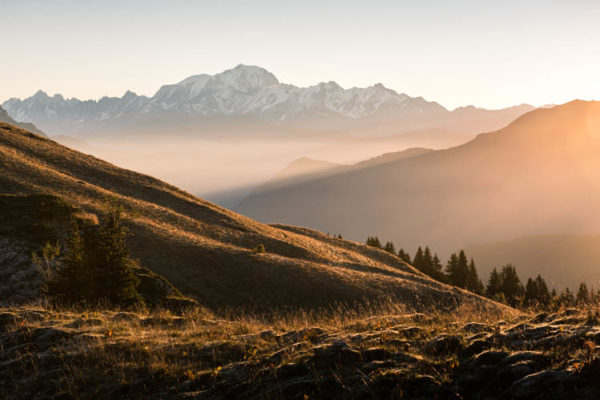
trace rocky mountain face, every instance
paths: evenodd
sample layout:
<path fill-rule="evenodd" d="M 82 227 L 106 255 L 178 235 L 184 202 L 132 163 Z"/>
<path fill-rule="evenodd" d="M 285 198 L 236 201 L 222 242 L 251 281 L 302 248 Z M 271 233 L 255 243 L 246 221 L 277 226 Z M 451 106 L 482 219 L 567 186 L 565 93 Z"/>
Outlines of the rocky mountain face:
<path fill-rule="evenodd" d="M 34 123 L 53 134 L 91 132 L 142 131 L 155 130 L 168 125 L 181 127 L 226 126 L 254 123 L 317 130 L 358 130 L 364 133 L 380 131 L 396 133 L 409 130 L 448 126 L 459 128 L 467 123 L 475 123 L 468 130 L 478 132 L 487 123 L 497 128 L 533 107 L 528 106 L 492 111 L 469 107 L 450 112 L 437 103 L 399 93 L 378 84 L 365 88 L 344 89 L 334 82 L 324 82 L 304 88 L 282 83 L 269 71 L 255 66 L 239 65 L 234 68 L 211 76 L 204 74 L 192 76 L 176 84 L 162 86 L 153 97 L 140 96 L 128 90 L 122 97 L 104 97 L 96 101 L 65 98 L 59 94 L 50 97 L 43 90 L 24 100 L 13 98 L 1 104 L 14 118 Z"/>
<path fill-rule="evenodd" d="M 6 123 L 12 125 L 25 129 L 41 136 L 47 137 L 47 135 L 36 127 L 34 124 L 25 122 L 18 122 L 13 119 L 1 106 L 0 108 L 0 122 Z"/>

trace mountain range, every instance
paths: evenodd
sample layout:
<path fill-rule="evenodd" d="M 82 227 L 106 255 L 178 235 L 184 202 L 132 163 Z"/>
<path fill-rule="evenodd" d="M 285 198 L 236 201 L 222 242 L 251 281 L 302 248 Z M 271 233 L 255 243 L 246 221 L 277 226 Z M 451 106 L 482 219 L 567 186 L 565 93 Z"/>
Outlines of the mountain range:
<path fill-rule="evenodd" d="M 444 256 L 461 248 L 511 240 L 522 236 L 557 234 L 597 234 L 600 230 L 600 220 L 593 211 L 600 202 L 600 160 L 597 155 L 600 150 L 600 102 L 574 101 L 563 105 L 531 111 L 501 130 L 483 134 L 463 145 L 364 168 L 354 168 L 303 179 L 299 178 L 276 185 L 270 184 L 256 190 L 236 207 L 236 211 L 264 222 L 275 221 L 338 233 L 354 240 L 363 240 L 369 235 L 377 235 L 384 240 L 391 240 L 399 247 L 414 251 L 419 245 L 427 245 Z M 582 277 L 589 282 L 599 281 L 600 273 L 596 269 Z M 534 263 L 528 271 L 533 274 L 544 273 L 544 263 Z M 551 267 L 564 271 L 565 265 Z"/>
<path fill-rule="evenodd" d="M 202 133 L 228 132 L 239 127 L 248 136 L 255 130 L 262 133 L 270 129 L 281 135 L 282 128 L 289 135 L 311 131 L 369 136 L 397 134 L 416 130 L 447 129 L 464 134 L 498 129 L 534 107 L 525 105 L 498 110 L 487 110 L 468 106 L 449 111 L 438 103 L 400 93 L 378 84 L 369 87 L 344 89 L 335 82 L 324 82 L 306 88 L 282 83 L 271 72 L 256 66 L 240 65 L 215 75 L 200 74 L 189 77 L 175 84 L 163 85 L 151 98 L 128 91 L 121 97 L 104 97 L 98 100 L 81 100 L 74 98 L 66 98 L 59 94 L 50 96 L 41 90 L 26 99 L 12 98 L 1 104 L 13 118 L 35 124 L 50 134 L 72 134 L 157 132 L 182 133 L 189 130 Z"/>

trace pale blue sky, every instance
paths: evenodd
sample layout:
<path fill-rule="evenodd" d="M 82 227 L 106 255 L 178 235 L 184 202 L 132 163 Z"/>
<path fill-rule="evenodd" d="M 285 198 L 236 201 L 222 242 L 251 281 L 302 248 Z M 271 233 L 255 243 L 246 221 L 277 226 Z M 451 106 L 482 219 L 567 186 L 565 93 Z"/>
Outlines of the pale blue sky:
<path fill-rule="evenodd" d="M 274 73 L 281 81 L 303 86 L 333 79 L 345 87 L 370 85 L 379 82 L 398 91 L 436 101 L 449 108 L 469 104 L 494 108 L 527 102 L 537 105 L 564 102 L 576 98 L 600 100 L 600 1 L 585 0 L 563 1 L 363 1 L 228 1 L 150 1 L 0 0 L 1 29 L 0 100 L 31 95 L 38 89 L 84 99 L 106 95 L 120 96 L 128 89 L 151 96 L 163 84 L 176 82 L 197 73 L 215 73 L 242 63 L 262 66 Z"/>

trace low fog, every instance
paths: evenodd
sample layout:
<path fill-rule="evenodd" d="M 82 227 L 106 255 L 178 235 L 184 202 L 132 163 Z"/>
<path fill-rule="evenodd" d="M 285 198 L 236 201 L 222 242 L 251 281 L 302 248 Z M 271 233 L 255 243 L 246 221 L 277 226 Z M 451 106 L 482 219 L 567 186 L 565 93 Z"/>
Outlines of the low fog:
<path fill-rule="evenodd" d="M 66 136 L 57 136 L 53 138 L 68 146 L 108 161 L 120 166 L 156 177 L 194 194 L 228 208 L 232 208 L 256 187 L 271 179 L 294 160 L 305 157 L 342 164 L 351 164 L 389 152 L 398 151 L 412 147 L 443 148 L 458 144 L 475 136 L 440 130 L 435 131 L 411 132 L 396 136 L 367 139 L 347 137 L 319 137 L 313 134 L 308 137 L 297 137 L 292 138 L 254 135 L 248 138 L 238 136 L 234 138 L 221 135 L 214 139 L 204 133 L 200 139 L 188 134 L 184 136 L 164 135 L 143 135 L 103 138 L 99 135 L 77 139 Z"/>

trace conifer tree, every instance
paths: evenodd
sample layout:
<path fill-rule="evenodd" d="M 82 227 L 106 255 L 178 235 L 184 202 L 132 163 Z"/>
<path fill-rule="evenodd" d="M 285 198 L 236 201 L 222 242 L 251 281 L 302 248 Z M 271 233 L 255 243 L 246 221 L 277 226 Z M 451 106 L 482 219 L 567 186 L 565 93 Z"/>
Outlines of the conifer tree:
<path fill-rule="evenodd" d="M 436 253 L 433 258 L 432 261 L 432 266 L 433 272 L 432 277 L 437 280 L 442 282 L 446 282 L 447 280 L 445 275 L 443 272 L 443 267 L 441 263 L 441 261 Z"/>
<path fill-rule="evenodd" d="M 459 273 L 458 257 L 454 252 L 450 257 L 447 263 L 446 268 L 446 274 L 448 278 L 448 283 L 455 286 L 459 286 L 460 279 L 459 277 L 460 271 Z"/>
<path fill-rule="evenodd" d="M 546 308 L 550 305 L 551 296 L 547 285 L 544 279 L 538 274 L 535 280 L 536 287 L 537 293 L 537 301 L 540 306 Z"/>
<path fill-rule="evenodd" d="M 125 243 L 126 231 L 122 223 L 121 210 L 115 207 L 110 207 L 105 222 L 100 227 L 92 226 L 86 226 L 81 236 L 78 227 L 74 228 L 72 235 L 68 238 L 66 247 L 67 251 L 60 268 L 48 285 L 48 293 L 51 299 L 60 302 L 66 302 L 74 304 L 85 304 L 94 306 L 104 302 L 111 306 L 128 307 L 143 305 L 143 301 L 137 290 L 138 281 L 133 272 L 133 262 L 129 257 L 129 252 Z"/>
<path fill-rule="evenodd" d="M 116 207 L 113 207 L 109 210 L 105 224 L 101 227 L 98 233 L 97 265 L 98 283 L 98 298 L 107 300 L 110 304 L 128 307 L 134 306 L 142 303 L 143 301 L 136 288 L 138 281 L 133 272 L 129 251 L 126 245 L 126 230 L 122 223 L 122 211 Z"/>
<path fill-rule="evenodd" d="M 458 256 L 458 267 L 457 271 L 458 271 L 456 278 L 457 283 L 456 286 L 463 288 L 467 288 L 467 283 L 469 272 L 468 261 L 465 252 L 461 250 Z"/>
<path fill-rule="evenodd" d="M 559 300 L 561 305 L 569 307 L 574 305 L 575 301 L 575 299 L 572 293 L 568 287 L 560 293 Z"/>
<path fill-rule="evenodd" d="M 408 252 L 406 252 L 401 248 L 398 253 L 398 256 L 405 262 L 409 264 L 412 264 L 411 258 Z"/>
<path fill-rule="evenodd" d="M 478 294 L 484 294 L 485 288 L 483 284 L 479 278 L 474 260 L 471 257 L 468 267 L 468 271 L 466 283 L 466 288 L 471 291 Z"/>
<path fill-rule="evenodd" d="M 424 252 L 423 251 L 422 266 L 422 271 L 428 275 L 433 277 L 434 273 L 433 266 L 433 259 L 431 253 L 431 252 L 428 246 L 426 246 Z"/>
<path fill-rule="evenodd" d="M 79 232 L 77 225 L 74 225 L 73 231 L 66 241 L 66 251 L 61 264 L 55 275 L 48 283 L 48 295 L 52 298 L 59 302 L 66 302 L 70 303 L 77 302 L 81 302 L 90 297 L 91 286 L 87 279 L 93 271 L 90 272 L 85 259 L 83 239 Z"/>
<path fill-rule="evenodd" d="M 373 247 L 380 248 L 382 247 L 381 243 L 378 237 L 376 236 L 369 236 L 367 239 L 366 244 Z"/>
<path fill-rule="evenodd" d="M 424 260 L 423 256 L 424 256 L 422 248 L 419 246 L 417 250 L 413 259 L 413 263 L 412 265 L 420 271 L 423 272 Z"/>
<path fill-rule="evenodd" d="M 525 291 L 524 304 L 528 306 L 534 306 L 538 304 L 539 298 L 539 293 L 537 284 L 532 278 L 528 278 L 527 282 L 525 286 Z"/>
<path fill-rule="evenodd" d="M 576 301 L 578 305 L 584 305 L 590 303 L 590 295 L 586 284 L 585 283 L 581 283 L 578 290 L 576 298 Z"/>
<path fill-rule="evenodd" d="M 502 286 L 502 292 L 504 295 L 508 304 L 514 307 L 518 306 L 524 294 L 524 290 L 516 271 L 516 268 L 512 264 L 508 264 L 503 267 L 501 272 Z"/>
<path fill-rule="evenodd" d="M 393 243 L 394 242 L 389 241 L 385 243 L 384 250 L 392 254 L 395 254 L 395 247 Z"/>
<path fill-rule="evenodd" d="M 493 298 L 497 295 L 502 292 L 502 277 L 495 267 L 490 274 L 486 288 L 486 294 L 489 298 Z"/>

